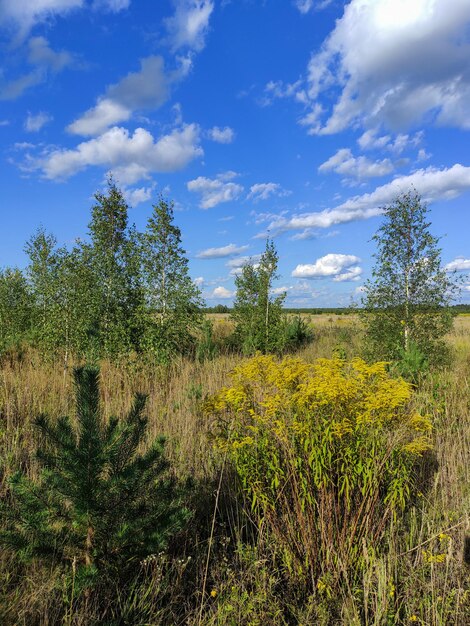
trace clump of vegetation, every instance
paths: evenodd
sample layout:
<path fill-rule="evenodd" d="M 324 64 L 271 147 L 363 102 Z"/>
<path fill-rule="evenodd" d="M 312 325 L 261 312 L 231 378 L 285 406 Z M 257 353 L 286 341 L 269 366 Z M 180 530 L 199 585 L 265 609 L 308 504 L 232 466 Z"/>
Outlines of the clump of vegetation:
<path fill-rule="evenodd" d="M 278 554 L 290 576 L 312 587 L 333 590 L 343 576 L 348 576 L 360 566 L 363 549 L 377 549 L 391 520 L 400 514 L 416 496 L 417 487 L 414 483 L 414 471 L 422 456 L 431 446 L 429 419 L 416 413 L 410 406 L 411 387 L 405 380 L 390 378 L 385 363 L 368 364 L 357 358 L 349 362 L 339 359 L 320 359 L 312 365 L 291 356 L 278 361 L 273 357 L 259 355 L 236 367 L 232 375 L 232 384 L 207 401 L 206 410 L 216 418 L 217 443 L 233 462 L 259 524 L 260 532 L 276 545 Z"/>
<path fill-rule="evenodd" d="M 365 283 L 365 294 L 362 300 L 363 308 L 360 312 L 365 323 L 369 354 L 371 358 L 398 361 L 405 360 L 404 373 L 410 371 L 410 364 L 415 363 L 410 377 L 417 378 L 419 364 L 416 354 L 421 353 L 423 363 L 445 362 L 447 351 L 443 338 L 452 326 L 454 314 L 450 305 L 458 290 L 458 285 L 442 266 L 439 239 L 432 235 L 429 229 L 430 224 L 427 220 L 427 206 L 416 191 L 410 191 L 397 197 L 393 203 L 384 208 L 384 222 L 373 238 L 377 245 L 376 262 L 371 279 Z"/>
<path fill-rule="evenodd" d="M 35 422 L 42 436 L 37 452 L 37 460 L 41 468 L 38 480 L 33 480 L 20 471 L 9 480 L 7 499 L 1 508 L 2 524 L 0 542 L 22 562 L 47 561 L 61 569 L 67 585 L 72 585 L 75 598 L 98 587 L 107 579 L 125 581 L 142 560 L 165 549 L 170 538 L 182 528 L 189 516 L 173 481 L 167 474 L 168 464 L 163 455 L 164 439 L 158 438 L 144 452 L 140 450 L 146 436 L 147 418 L 142 414 L 146 400 L 145 396 L 137 394 L 131 409 L 125 417 L 105 420 L 100 407 L 98 370 L 90 367 L 75 369 L 76 422 L 64 416 L 55 423 L 41 415 Z"/>
<path fill-rule="evenodd" d="M 259 263 L 247 262 L 242 268 L 241 274 L 235 278 L 235 283 L 237 290 L 231 316 L 235 323 L 235 335 L 237 342 L 244 355 L 251 355 L 258 351 L 265 353 L 281 352 L 283 348 L 283 323 L 282 306 L 285 299 L 285 292 L 273 297 L 272 293 L 273 283 L 277 277 L 278 254 L 272 241 L 267 240 L 265 251 L 261 257 Z"/>

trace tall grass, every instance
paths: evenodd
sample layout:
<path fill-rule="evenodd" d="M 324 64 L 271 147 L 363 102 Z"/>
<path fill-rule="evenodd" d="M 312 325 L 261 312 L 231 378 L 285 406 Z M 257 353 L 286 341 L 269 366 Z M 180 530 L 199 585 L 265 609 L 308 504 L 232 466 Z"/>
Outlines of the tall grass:
<path fill-rule="evenodd" d="M 212 625 L 336 624 L 376 626 L 414 623 L 430 626 L 466 626 L 470 621 L 470 565 L 464 561 L 464 543 L 470 532 L 470 317 L 458 317 L 453 331 L 447 339 L 455 357 L 450 368 L 428 373 L 414 394 L 415 408 L 433 420 L 434 457 L 420 478 L 425 486 L 406 516 L 389 524 L 385 551 L 364 550 L 361 578 L 352 584 L 344 583 L 333 598 L 321 584 L 308 594 L 297 592 L 283 568 L 261 540 L 229 464 L 223 465 L 223 455 L 213 447 L 212 424 L 202 410 L 204 399 L 228 383 L 230 373 L 240 358 L 226 353 L 202 363 L 181 359 L 167 367 L 153 367 L 139 363 L 101 364 L 103 406 L 106 414 L 120 414 L 128 408 L 135 390 L 148 393 L 149 439 L 161 434 L 168 438 L 167 453 L 174 470 L 181 479 L 190 478 L 194 485 L 192 507 L 195 512 L 195 525 L 168 553 L 143 564 L 126 589 L 114 589 L 109 624 Z M 53 417 L 72 413 L 71 374 L 56 364 L 44 362 L 36 352 L 26 349 L 3 359 L 0 374 L 0 448 L 1 494 L 5 493 L 7 477 L 20 467 L 34 477 L 37 470 L 33 457 L 36 439 L 31 420 L 43 411 Z M 7 553 L 0 554 L 0 623 L 7 625 L 100 624 L 103 606 L 84 606 L 64 594 L 57 571 L 37 563 L 21 568 Z M 349 358 L 361 354 L 362 333 L 354 316 L 323 316 L 309 318 L 315 340 L 297 353 L 308 362 L 338 353 Z M 230 335 L 229 321 L 213 317 L 215 340 Z M 220 478 L 219 503 L 214 506 Z"/>

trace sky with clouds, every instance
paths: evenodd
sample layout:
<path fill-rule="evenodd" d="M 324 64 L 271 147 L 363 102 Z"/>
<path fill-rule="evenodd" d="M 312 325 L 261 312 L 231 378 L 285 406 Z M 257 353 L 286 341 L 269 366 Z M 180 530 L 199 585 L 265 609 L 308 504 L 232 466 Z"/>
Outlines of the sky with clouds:
<path fill-rule="evenodd" d="M 463 277 L 462 302 L 470 302 L 470 0 L 67 0 L 0 0 L 0 173 L 1 191 L 0 266 L 25 264 L 24 243 L 40 224 L 67 245 L 85 236 L 94 193 L 102 188 L 111 171 L 129 201 L 131 219 L 142 230 L 160 193 L 175 203 L 175 220 L 181 229 L 192 275 L 209 304 L 231 303 L 235 278 L 247 260 L 258 261 L 267 236 L 273 237 L 280 257 L 276 294 L 285 290 L 289 307 L 346 306 L 357 296 L 373 265 L 373 235 L 381 223 L 381 208 L 413 186 L 429 204 L 433 233 L 441 238 L 443 263 Z"/>

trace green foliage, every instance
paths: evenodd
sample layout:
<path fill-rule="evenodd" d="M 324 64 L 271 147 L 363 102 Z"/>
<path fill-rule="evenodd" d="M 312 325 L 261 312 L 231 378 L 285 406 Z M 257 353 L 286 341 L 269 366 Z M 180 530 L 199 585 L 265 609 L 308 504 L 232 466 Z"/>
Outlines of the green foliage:
<path fill-rule="evenodd" d="M 277 272 L 278 258 L 273 242 L 267 239 L 265 250 L 257 266 L 251 262 L 244 265 L 241 273 L 235 280 L 237 291 L 231 316 L 236 325 L 235 334 L 243 353 L 247 355 L 253 354 L 257 351 L 264 353 L 277 352 L 283 349 L 283 330 L 282 307 L 285 297 L 285 293 L 275 297 L 271 295 L 274 279 L 278 278 Z"/>
<path fill-rule="evenodd" d="M 375 266 L 372 273 L 372 279 L 366 282 L 363 300 L 362 318 L 365 324 L 370 356 L 374 358 L 398 360 L 411 349 L 412 344 L 432 364 L 444 358 L 446 349 L 442 339 L 452 326 L 453 314 L 449 306 L 452 298 L 458 290 L 456 283 L 441 266 L 441 251 L 438 246 L 438 239 L 430 233 L 427 219 L 427 208 L 416 191 L 410 191 L 400 196 L 390 205 L 384 208 L 384 222 L 373 239 L 378 247 Z"/>
<path fill-rule="evenodd" d="M 411 388 L 404 380 L 391 378 L 387 373 L 385 363 L 367 364 L 359 358 L 347 363 L 342 359 L 320 359 L 312 365 L 291 357 L 278 362 L 273 357 L 260 355 L 238 366 L 232 374 L 232 385 L 207 401 L 205 411 L 216 417 L 218 446 L 229 455 L 251 502 L 250 518 L 257 520 L 262 533 L 275 548 L 291 579 L 307 584 L 333 588 L 345 572 L 354 573 L 361 565 L 361 556 L 366 546 L 378 548 L 390 521 L 400 514 L 416 497 L 414 472 L 421 457 L 430 447 L 430 421 L 409 409 Z"/>
<path fill-rule="evenodd" d="M 313 332 L 307 321 L 299 315 L 292 318 L 285 316 L 284 318 L 283 335 L 282 341 L 283 349 L 286 352 L 293 351 L 309 343 L 313 340 Z"/>
<path fill-rule="evenodd" d="M 161 198 L 143 233 L 138 233 L 134 226 L 128 226 L 128 206 L 122 193 L 110 177 L 107 190 L 96 194 L 89 229 L 89 241 L 77 241 L 71 250 L 57 246 L 56 238 L 41 228 L 28 240 L 25 250 L 30 260 L 24 276 L 19 270 L 6 270 L 0 277 L 0 350 L 31 338 L 47 357 L 63 356 L 65 367 L 71 355 L 94 362 L 103 356 L 117 360 L 134 353 L 145 353 L 154 361 L 169 363 L 176 354 L 194 354 L 196 333 L 201 324 L 203 303 L 198 289 L 189 276 L 187 259 L 181 245 L 181 232 L 173 223 L 173 206 Z"/>
<path fill-rule="evenodd" d="M 144 331 L 142 341 L 144 350 L 152 353 L 159 361 L 168 362 L 176 355 L 190 352 L 194 345 L 194 332 L 200 325 L 202 318 L 202 301 L 200 291 L 189 276 L 188 262 L 181 244 L 181 231 L 173 222 L 173 205 L 160 197 L 159 203 L 153 207 L 153 213 L 148 222 L 145 233 L 141 235 L 143 282 L 145 292 Z"/>
<path fill-rule="evenodd" d="M 136 348 L 136 337 L 138 321 L 138 313 L 143 303 L 143 295 L 140 283 L 139 267 L 140 261 L 136 251 L 137 239 L 133 230 L 128 228 L 128 207 L 122 193 L 111 178 L 108 181 L 107 193 L 95 193 L 96 204 L 92 209 L 92 219 L 89 225 L 91 243 L 82 245 L 82 253 L 90 267 L 93 286 L 90 296 L 89 309 L 91 314 L 90 327 L 99 339 L 100 352 L 109 356 L 118 356 Z"/>
<path fill-rule="evenodd" d="M 164 550 L 170 537 L 182 528 L 188 516 L 173 482 L 167 475 L 168 464 L 163 455 L 164 439 L 158 438 L 142 453 L 148 421 L 142 414 L 147 398 L 138 393 L 129 412 L 123 419 L 112 417 L 106 422 L 100 409 L 98 369 L 86 367 L 74 370 L 76 397 L 76 421 L 63 416 L 55 423 L 41 415 L 35 422 L 43 437 L 36 453 L 41 470 L 39 480 L 35 481 L 18 471 L 9 482 L 9 502 L 2 505 L 3 528 L 0 534 L 0 542 L 23 562 L 39 559 L 65 565 L 73 562 L 75 590 L 88 589 L 99 583 L 103 574 L 119 578 L 149 555 Z"/>
<path fill-rule="evenodd" d="M 207 360 L 212 360 L 218 353 L 218 347 L 213 336 L 213 323 L 207 319 L 203 321 L 201 328 L 202 336 L 199 341 L 196 348 L 196 357 L 199 362 L 203 362 Z"/>
<path fill-rule="evenodd" d="M 26 280 L 20 270 L 16 268 L 12 269 L 8 268 L 0 272 L 0 355 L 5 349 L 18 344 L 29 335 L 32 327 L 33 303 L 33 299 Z"/>
<path fill-rule="evenodd" d="M 417 386 L 419 383 L 429 370 L 429 363 L 426 356 L 417 346 L 412 340 L 410 343 L 407 350 L 402 349 L 400 353 L 398 362 L 396 364 L 396 369 L 400 375 L 414 385 Z"/>

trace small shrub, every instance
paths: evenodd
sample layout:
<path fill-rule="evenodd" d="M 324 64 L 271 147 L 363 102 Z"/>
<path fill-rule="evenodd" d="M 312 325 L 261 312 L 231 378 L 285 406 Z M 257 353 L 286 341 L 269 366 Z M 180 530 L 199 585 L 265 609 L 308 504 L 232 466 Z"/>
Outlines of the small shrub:
<path fill-rule="evenodd" d="M 164 440 L 160 437 L 144 452 L 139 451 L 145 439 L 147 420 L 142 414 L 147 398 L 138 393 L 129 414 L 121 420 L 114 417 L 105 422 L 99 400 L 99 374 L 96 368 L 86 367 L 75 370 L 77 422 L 73 422 L 66 416 L 53 423 L 45 416 L 38 417 L 36 425 L 44 437 L 37 451 L 37 459 L 41 468 L 39 480 L 35 481 L 19 472 L 11 478 L 9 485 L 9 502 L 2 505 L 3 528 L 0 534 L 0 542 L 25 563 L 37 559 L 64 567 L 65 582 L 73 580 L 75 594 L 94 588 L 106 579 L 121 579 L 143 559 L 164 549 L 173 534 L 180 530 L 188 517 L 174 484 L 166 475 L 168 464 L 163 455 Z"/>
<path fill-rule="evenodd" d="M 396 364 L 396 368 L 399 374 L 405 379 L 414 385 L 417 385 L 422 377 L 429 371 L 429 362 L 426 356 L 418 347 L 414 342 L 410 342 L 408 350 L 400 350 L 400 359 Z"/>
<path fill-rule="evenodd" d="M 282 343 L 282 352 L 289 352 L 300 348 L 313 340 L 313 331 L 307 322 L 299 315 L 292 319 L 286 318 L 284 323 Z"/>
<path fill-rule="evenodd" d="M 202 332 L 202 336 L 196 347 L 196 359 L 201 363 L 207 360 L 211 360 L 218 354 L 218 347 L 214 339 L 213 328 L 213 323 L 207 319 L 203 321 L 201 329 Z"/>
<path fill-rule="evenodd" d="M 365 546 L 378 546 L 390 520 L 400 514 L 414 497 L 413 473 L 421 455 L 430 448 L 429 432 L 431 428 L 429 420 L 413 412 L 409 405 L 412 387 L 402 379 L 393 379 L 387 373 L 385 363 L 366 364 L 363 360 L 319 359 L 313 365 L 292 357 L 277 361 L 274 357 L 259 355 L 245 362 L 233 370 L 232 384 L 207 401 L 205 410 L 215 417 L 216 442 L 219 448 L 228 454 L 251 501 L 251 516 L 255 515 L 264 537 L 269 537 L 290 576 L 313 587 L 327 575 L 332 590 L 342 574 L 349 576 L 359 566 Z"/>

